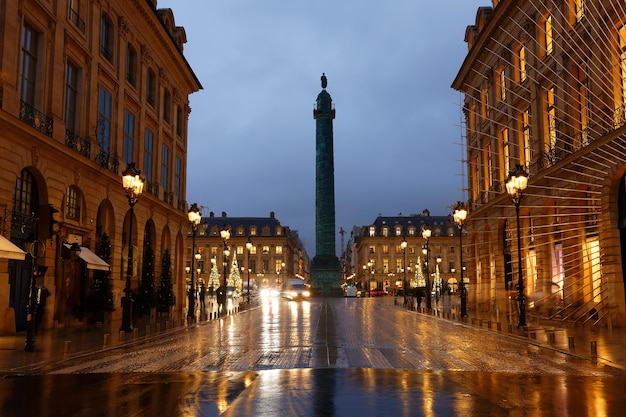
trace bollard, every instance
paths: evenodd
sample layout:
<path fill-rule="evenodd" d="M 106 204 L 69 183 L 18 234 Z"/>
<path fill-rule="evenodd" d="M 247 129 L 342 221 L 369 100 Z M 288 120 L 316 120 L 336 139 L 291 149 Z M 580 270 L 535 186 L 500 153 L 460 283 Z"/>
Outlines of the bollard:
<path fill-rule="evenodd" d="M 122 342 L 125 340 L 125 333 L 124 331 L 120 331 L 119 334 L 119 341 Z"/>
<path fill-rule="evenodd" d="M 103 343 L 103 347 L 107 347 L 109 343 L 109 334 L 107 333 L 104 334 Z"/>
<path fill-rule="evenodd" d="M 573 352 L 575 348 L 574 341 L 574 336 L 568 336 L 568 346 L 569 350 Z"/>
<path fill-rule="evenodd" d="M 555 344 L 555 332 L 553 331 L 549 332 L 548 333 L 548 339 L 550 344 L 553 345 Z"/>
<path fill-rule="evenodd" d="M 151 329 L 150 325 L 146 325 L 145 333 L 145 337 L 148 337 L 150 335 L 150 331 Z"/>
<path fill-rule="evenodd" d="M 590 344 L 591 355 L 592 359 L 597 360 L 598 355 L 597 350 L 597 342 L 595 341 L 591 341 Z"/>
<path fill-rule="evenodd" d="M 134 328 L 133 331 L 133 339 L 137 339 L 138 337 L 138 328 Z"/>
<path fill-rule="evenodd" d="M 64 344 L 64 353 L 66 354 L 70 352 L 71 345 L 71 341 L 70 340 L 66 340 Z"/>

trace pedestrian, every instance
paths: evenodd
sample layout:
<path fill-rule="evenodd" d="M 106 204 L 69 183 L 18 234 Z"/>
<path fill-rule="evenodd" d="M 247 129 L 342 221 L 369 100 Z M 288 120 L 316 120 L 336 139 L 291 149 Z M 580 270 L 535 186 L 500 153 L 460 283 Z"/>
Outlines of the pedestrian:
<path fill-rule="evenodd" d="M 36 305 L 35 328 L 35 334 L 36 334 L 42 321 L 44 316 L 47 297 L 51 294 L 46 288 L 42 286 L 43 287 L 37 287 L 36 298 Z"/>
<path fill-rule="evenodd" d="M 202 281 L 200 287 L 200 306 L 203 311 L 205 308 L 205 303 L 206 289 L 204 281 Z"/>

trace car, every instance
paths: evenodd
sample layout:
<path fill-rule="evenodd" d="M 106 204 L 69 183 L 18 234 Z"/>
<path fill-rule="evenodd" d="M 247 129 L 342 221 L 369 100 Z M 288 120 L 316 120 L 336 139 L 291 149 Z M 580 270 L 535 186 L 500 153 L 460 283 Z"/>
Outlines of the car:
<path fill-rule="evenodd" d="M 348 286 L 350 287 L 346 287 L 344 292 L 344 296 L 349 297 L 357 297 L 357 288 L 354 286 Z"/>
<path fill-rule="evenodd" d="M 291 300 L 299 300 L 308 299 L 311 295 L 310 289 L 308 285 L 302 280 L 295 278 L 294 279 L 290 279 L 285 282 L 285 286 L 282 292 L 282 297 Z"/>

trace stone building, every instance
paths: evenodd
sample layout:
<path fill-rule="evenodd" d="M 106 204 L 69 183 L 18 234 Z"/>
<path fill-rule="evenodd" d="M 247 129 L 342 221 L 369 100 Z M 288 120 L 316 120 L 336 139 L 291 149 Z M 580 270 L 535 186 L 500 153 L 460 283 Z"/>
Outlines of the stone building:
<path fill-rule="evenodd" d="M 568 0 L 559 2 L 540 0 L 494 0 L 490 7 L 480 7 L 465 34 L 468 52 L 451 87 L 464 93 L 465 135 L 469 216 L 466 223 L 468 248 L 467 271 L 473 285 L 470 289 L 469 304 L 481 312 L 509 312 L 511 317 L 516 315 L 516 283 L 521 279 L 529 314 L 541 318 L 595 325 L 625 325 L 626 233 L 626 7 L 623 1 Z M 528 174 L 529 182 L 519 201 L 519 228 L 514 204 L 505 186 L 510 173 L 519 166 Z"/>
<path fill-rule="evenodd" d="M 343 256 L 343 265 L 346 283 L 365 290 L 380 289 L 390 291 L 400 288 L 416 288 L 418 274 L 425 279 L 425 272 L 428 267 L 429 283 L 434 284 L 434 277 L 437 272 L 445 285 L 451 279 L 458 281 L 460 277 L 461 257 L 459 250 L 459 231 L 451 216 L 431 216 L 427 209 L 421 213 L 408 215 L 386 216 L 379 215 L 372 224 L 353 228 Z M 421 232 L 427 225 L 431 230 L 427 254 L 422 253 L 427 243 Z M 406 241 L 406 248 L 402 247 L 402 241 Z M 427 266 L 426 256 L 430 259 Z"/>
<path fill-rule="evenodd" d="M 44 309 L 43 327 L 79 325 L 88 321 L 90 308 L 88 302 L 94 269 L 110 269 L 115 310 L 111 319 L 120 319 L 129 247 L 133 248 L 132 289 L 136 289 L 142 269 L 142 253 L 149 245 L 155 254 L 155 273 L 158 279 L 162 254 L 168 249 L 172 258 L 174 289 L 178 300 L 184 300 L 184 244 L 188 228 L 186 196 L 187 132 L 190 94 L 203 88 L 182 53 L 186 37 L 184 28 L 176 26 L 171 9 L 157 9 L 156 0 L 123 0 L 95 1 L 77 0 L 43 1 L 26 0 L 4 2 L 0 16 L 0 223 L 2 234 L 19 247 L 30 252 L 24 261 L 0 259 L 0 318 L 2 330 L 6 332 L 23 331 L 27 324 L 26 308 L 34 263 L 48 268 L 36 281 L 36 287 L 45 287 L 50 293 Z M 146 184 L 132 215 L 121 179 L 122 173 L 132 161 L 141 170 Z M 110 238 L 111 259 L 108 264 L 93 253 L 104 233 Z M 70 256 L 67 250 L 73 242 L 82 247 L 78 258 Z"/>
<path fill-rule="evenodd" d="M 194 245 L 189 231 L 185 256 L 188 284 L 191 280 L 192 257 L 193 253 L 194 287 L 203 282 L 207 288 L 211 287 L 216 288 L 224 283 L 224 278 L 228 281 L 230 275 L 234 272 L 233 268 L 238 268 L 241 281 L 246 294 L 249 276 L 251 290 L 269 288 L 280 290 L 285 279 L 298 277 L 306 282 L 310 281 L 309 259 L 304 246 L 299 237 L 298 232 L 282 225 L 273 212 L 267 217 L 229 217 L 225 211 L 219 217 L 210 211 L 209 216 L 203 216 L 197 228 Z M 228 231 L 227 240 L 222 235 L 223 229 Z M 225 248 L 228 252 L 225 257 Z"/>

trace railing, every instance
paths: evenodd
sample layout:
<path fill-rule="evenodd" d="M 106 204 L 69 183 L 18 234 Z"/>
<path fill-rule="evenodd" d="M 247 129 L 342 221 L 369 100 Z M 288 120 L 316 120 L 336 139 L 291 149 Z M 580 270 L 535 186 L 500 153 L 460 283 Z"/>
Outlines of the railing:
<path fill-rule="evenodd" d="M 53 119 L 47 116 L 35 108 L 31 105 L 21 100 L 20 105 L 20 119 L 26 123 L 31 126 L 50 137 L 52 137 L 53 125 Z"/>
<path fill-rule="evenodd" d="M 157 197 L 159 196 L 159 190 L 160 192 L 159 184 L 154 182 L 148 181 L 146 183 L 146 190 L 148 193 Z"/>
<path fill-rule="evenodd" d="M 95 162 L 99 164 L 102 167 L 112 172 L 117 175 L 119 171 L 119 159 L 116 155 L 105 152 L 101 149 L 99 153 L 95 156 Z"/>
<path fill-rule="evenodd" d="M 91 145 L 89 139 L 85 139 L 74 133 L 68 130 L 66 130 L 65 146 L 84 156 L 87 158 L 90 158 Z"/>
<path fill-rule="evenodd" d="M 173 206 L 173 193 L 169 192 L 164 192 L 163 200 L 168 204 L 172 206 Z"/>

